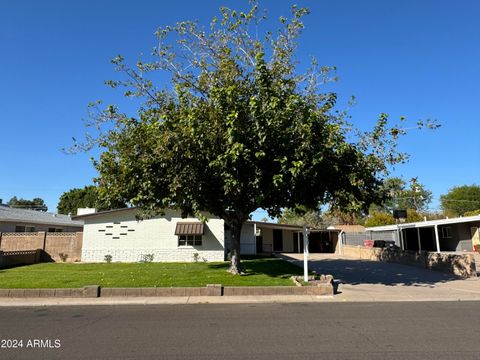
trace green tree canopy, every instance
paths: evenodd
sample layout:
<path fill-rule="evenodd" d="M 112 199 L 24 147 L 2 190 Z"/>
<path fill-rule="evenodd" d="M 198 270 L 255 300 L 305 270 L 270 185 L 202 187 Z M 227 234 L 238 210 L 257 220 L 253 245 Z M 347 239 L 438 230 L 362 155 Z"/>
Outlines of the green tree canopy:
<path fill-rule="evenodd" d="M 317 228 L 321 228 L 325 226 L 324 220 L 323 220 L 321 212 L 318 210 L 309 210 L 305 209 L 294 209 L 296 210 L 288 209 L 284 209 L 281 215 L 277 222 L 284 224 L 297 225 L 306 225 L 310 227 Z"/>
<path fill-rule="evenodd" d="M 18 199 L 15 195 L 7 202 L 7 205 L 13 208 L 17 208 L 33 210 L 40 211 L 47 211 L 48 209 L 43 199 L 39 198 L 35 198 L 31 200 L 27 200 L 22 198 Z"/>
<path fill-rule="evenodd" d="M 396 223 L 396 222 L 392 214 L 383 212 L 375 211 L 365 220 L 365 227 L 374 227 L 378 226 L 391 225 Z"/>
<path fill-rule="evenodd" d="M 61 214 L 76 214 L 78 208 L 87 208 L 85 207 L 95 208 L 98 210 L 106 210 L 114 208 L 122 208 L 126 206 L 125 203 L 115 202 L 110 203 L 111 207 L 109 206 L 99 198 L 98 190 L 96 186 L 90 185 L 83 188 L 74 188 L 62 194 L 57 205 L 57 211 Z"/>
<path fill-rule="evenodd" d="M 134 67 L 128 66 L 121 55 L 112 61 L 125 78 L 106 82 L 112 87 L 125 89 L 124 96 L 143 99 L 137 116 L 129 116 L 112 105 L 102 111 L 98 102 L 92 105 L 92 128 L 100 129 L 100 133 L 87 137 L 87 144 L 76 144 L 78 150 L 98 145 L 103 151 L 95 165 L 99 173 L 98 181 L 100 194 L 108 203 L 119 201 L 139 207 L 142 216 L 159 213 L 166 207 L 177 207 L 185 214 L 193 214 L 202 219 L 200 211 L 207 211 L 225 220 L 231 229 L 231 273 L 240 272 L 240 228 L 254 210 L 264 208 L 272 218 L 280 216 L 282 209 L 300 206 L 313 210 L 328 202 L 332 207 L 365 208 L 371 203 L 379 201 L 377 193 L 388 165 L 406 161 L 405 153 L 397 151 L 397 138 L 406 132 L 400 127 L 390 125 L 386 114 L 382 114 L 371 132 L 353 131 L 346 113 L 335 108 L 337 97 L 336 93 L 321 91 L 322 85 L 335 79 L 334 68 L 319 66 L 314 60 L 306 72 L 300 72 L 296 55 L 299 37 L 304 27 L 302 20 L 309 10 L 293 6 L 290 18 L 280 17 L 278 32 L 262 31 L 265 18 L 254 1 L 246 13 L 221 7 L 219 18 L 214 17 L 209 29 L 202 28 L 197 22 L 185 21 L 159 29 L 156 33 L 158 45 L 149 59 L 138 61 Z M 167 87 L 157 83 L 160 74 L 166 74 L 170 82 Z M 420 122 L 418 127 L 435 125 Z"/>
<path fill-rule="evenodd" d="M 371 227 L 389 225 L 396 224 L 396 221 L 392 214 L 384 212 L 378 211 L 374 211 L 365 219 L 365 227 Z M 407 209 L 407 218 L 405 219 L 405 223 L 418 222 L 424 220 L 423 216 L 413 209 Z"/>
<path fill-rule="evenodd" d="M 385 212 L 391 212 L 395 209 L 414 209 L 417 211 L 426 211 L 432 199 L 432 192 L 425 188 L 425 186 L 419 182 L 417 178 L 410 179 L 409 184 L 403 179 L 396 177 L 392 177 L 385 179 L 382 188 L 385 200 L 381 207 Z"/>
<path fill-rule="evenodd" d="M 350 224 L 350 225 L 363 223 L 364 213 L 361 211 L 345 213 L 339 209 L 329 209 L 323 213 L 319 210 L 309 210 L 302 207 L 294 209 L 284 209 L 278 221 L 280 223 L 296 225 L 306 225 L 315 228 L 326 228 L 331 225 L 346 224 Z"/>
<path fill-rule="evenodd" d="M 462 216 L 469 212 L 473 212 L 476 210 L 480 209 L 480 186 L 475 184 L 471 185 L 466 185 L 454 187 L 449 190 L 447 194 L 441 196 L 440 199 L 441 206 L 445 214 L 452 216 Z"/>

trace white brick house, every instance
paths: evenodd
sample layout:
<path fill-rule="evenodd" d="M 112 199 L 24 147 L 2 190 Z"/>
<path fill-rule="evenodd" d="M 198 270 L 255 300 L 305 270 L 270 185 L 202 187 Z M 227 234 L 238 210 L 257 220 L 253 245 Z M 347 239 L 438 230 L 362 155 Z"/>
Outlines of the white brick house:
<path fill-rule="evenodd" d="M 113 262 L 137 262 L 153 255 L 153 261 L 160 262 L 222 261 L 226 260 L 230 245 L 230 232 L 224 221 L 207 213 L 202 214 L 209 220 L 204 224 L 194 217 L 182 218 L 180 212 L 172 209 L 166 210 L 164 215 L 160 215 L 153 218 L 137 221 L 136 216 L 136 209 L 118 209 L 109 211 L 86 213 L 73 217 L 84 222 L 82 257 L 82 262 L 104 262 L 106 255 L 110 255 Z M 303 252 L 302 227 L 298 226 L 261 222 L 249 221 L 242 227 L 241 240 L 241 255 L 251 255 L 261 253 L 284 252 Z M 323 230 L 324 234 L 316 240 L 312 232 L 310 244 L 311 252 L 315 252 L 315 243 L 328 242 L 328 238 L 333 238 L 328 230 Z M 327 250 L 336 251 L 336 243 Z"/>
<path fill-rule="evenodd" d="M 198 256 L 198 261 L 223 261 L 225 257 L 224 242 L 224 221 L 208 215 L 209 220 L 204 226 L 195 218 L 182 219 L 178 211 L 166 210 L 164 215 L 140 221 L 136 221 L 136 209 L 119 209 L 117 210 L 107 211 L 76 216 L 75 218 L 84 220 L 84 231 L 82 257 L 82 262 L 103 262 L 106 255 L 111 255 L 113 262 L 138 262 L 146 255 L 153 255 L 153 261 L 185 262 L 194 260 L 194 256 Z M 199 232 L 189 234 L 189 224 L 198 225 Z M 185 234 L 179 233 L 184 230 Z"/>

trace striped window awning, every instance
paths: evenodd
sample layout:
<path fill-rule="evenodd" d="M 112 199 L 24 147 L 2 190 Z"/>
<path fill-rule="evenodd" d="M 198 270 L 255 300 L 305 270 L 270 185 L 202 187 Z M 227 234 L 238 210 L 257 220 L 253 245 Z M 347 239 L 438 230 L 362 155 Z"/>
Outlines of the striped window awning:
<path fill-rule="evenodd" d="M 204 224 L 199 222 L 179 222 L 176 224 L 175 235 L 203 235 L 204 231 Z"/>

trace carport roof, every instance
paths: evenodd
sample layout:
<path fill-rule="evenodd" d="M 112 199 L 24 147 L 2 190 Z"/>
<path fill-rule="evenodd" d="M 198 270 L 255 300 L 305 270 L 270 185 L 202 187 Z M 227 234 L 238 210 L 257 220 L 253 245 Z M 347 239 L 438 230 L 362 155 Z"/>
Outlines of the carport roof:
<path fill-rule="evenodd" d="M 425 221 L 421 222 L 405 223 L 393 225 L 374 227 L 366 228 L 366 231 L 394 231 L 398 229 L 414 228 L 425 227 L 432 227 L 436 225 L 443 225 L 463 223 L 480 221 L 480 214 L 475 216 L 461 217 L 446 219 L 442 219 Z"/>
<path fill-rule="evenodd" d="M 247 221 L 247 224 L 254 224 L 258 227 L 264 228 L 279 229 L 297 231 L 303 231 L 303 226 L 297 225 L 287 224 L 277 223 L 258 221 Z M 340 229 L 318 228 L 310 228 L 309 226 L 309 231 L 312 232 L 338 232 L 342 231 Z"/>
<path fill-rule="evenodd" d="M 278 229 L 293 230 L 302 231 L 304 226 L 286 224 L 276 223 L 257 221 L 247 221 L 248 224 L 253 224 L 259 226 L 257 227 L 270 228 Z"/>

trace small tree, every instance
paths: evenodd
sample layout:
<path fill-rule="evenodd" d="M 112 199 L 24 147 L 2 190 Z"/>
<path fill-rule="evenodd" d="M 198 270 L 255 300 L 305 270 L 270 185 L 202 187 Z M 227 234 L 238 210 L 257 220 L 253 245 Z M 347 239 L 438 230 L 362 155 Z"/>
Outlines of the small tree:
<path fill-rule="evenodd" d="M 372 227 L 388 225 L 392 225 L 396 223 L 395 219 L 394 219 L 393 215 L 387 213 L 374 211 L 365 221 L 365 227 Z"/>
<path fill-rule="evenodd" d="M 367 218 L 365 221 L 365 227 L 371 227 L 389 225 L 396 224 L 396 220 L 391 213 L 382 212 L 374 210 Z M 424 220 L 424 217 L 415 210 L 413 209 L 407 209 L 407 217 L 405 220 L 406 223 L 418 222 Z"/>
<path fill-rule="evenodd" d="M 285 209 L 282 213 L 281 217 L 279 218 L 278 222 L 283 224 L 300 225 L 306 225 L 315 228 L 319 228 L 324 226 L 324 222 L 321 214 L 319 210 L 296 209 L 295 210 L 289 209 Z"/>
<path fill-rule="evenodd" d="M 417 211 L 425 211 L 432 200 L 432 193 L 421 184 L 416 177 L 411 179 L 408 186 L 406 181 L 397 177 L 386 178 L 382 187 L 384 194 L 385 200 L 382 206 L 383 210 L 389 212 L 393 211 L 395 209 L 414 209 Z"/>
<path fill-rule="evenodd" d="M 283 208 L 318 209 L 321 204 L 329 203 L 332 208 L 342 207 L 359 209 L 379 200 L 379 188 L 388 165 L 406 161 L 406 154 L 396 151 L 397 138 L 406 133 L 402 128 L 388 125 L 388 115 L 382 113 L 372 132 L 352 131 L 345 112 L 335 110 L 336 93 L 321 91 L 321 85 L 335 79 L 334 68 L 320 66 L 314 61 L 305 73 L 300 72 L 295 54 L 307 9 L 294 7 L 290 18 L 281 17 L 278 32 L 261 32 L 261 25 L 266 18 L 254 1 L 249 11 L 242 12 L 222 7 L 220 17 L 213 18 L 209 31 L 188 20 L 156 31 L 158 44 L 149 60 L 138 61 L 134 68 L 127 66 L 121 55 L 113 60 L 117 70 L 126 75 L 124 79 L 106 82 L 112 87 L 125 89 L 125 96 L 144 99 L 136 117 L 127 116 L 114 105 L 101 110 L 100 103 L 91 104 L 92 123 L 101 133 L 89 136 L 86 144 L 76 144 L 76 149 L 87 149 L 98 144 L 104 151 L 95 165 L 99 172 L 99 193 L 108 201 L 120 201 L 140 207 L 140 216 L 157 214 L 167 207 L 174 207 L 205 220 L 200 211 L 207 211 L 223 219 L 231 229 L 231 273 L 240 273 L 240 235 L 242 226 L 256 208 L 264 208 L 272 218 L 280 216 Z M 166 74 L 171 84 L 167 87 L 155 87 L 158 72 Z"/>

